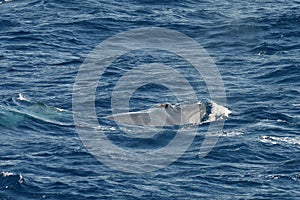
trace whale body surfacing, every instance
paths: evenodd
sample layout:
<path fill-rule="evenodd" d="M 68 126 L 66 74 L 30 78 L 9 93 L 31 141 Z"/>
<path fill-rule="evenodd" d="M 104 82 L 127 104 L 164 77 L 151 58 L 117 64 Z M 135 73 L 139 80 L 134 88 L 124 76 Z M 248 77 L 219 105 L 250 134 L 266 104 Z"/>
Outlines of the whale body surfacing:
<path fill-rule="evenodd" d="M 206 114 L 206 106 L 202 103 L 175 105 L 170 104 L 166 104 L 161 104 L 155 107 L 148 109 L 135 112 L 129 112 L 112 115 L 105 117 L 107 119 L 113 120 L 119 123 L 126 124 L 131 124 L 147 126 L 155 126 L 159 127 L 166 126 L 182 125 L 193 124 L 200 124 L 203 118 Z"/>

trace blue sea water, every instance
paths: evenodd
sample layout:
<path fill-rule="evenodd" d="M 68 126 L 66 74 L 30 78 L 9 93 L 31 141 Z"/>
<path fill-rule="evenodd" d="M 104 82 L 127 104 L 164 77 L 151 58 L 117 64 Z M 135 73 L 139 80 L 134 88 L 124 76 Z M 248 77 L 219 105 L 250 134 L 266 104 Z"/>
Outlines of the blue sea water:
<path fill-rule="evenodd" d="M 233 0 L 203 1 L 108 1 L 88 0 L 84 1 L 44 0 L 0 1 L 0 104 L 0 195 L 1 199 L 230 199 L 300 199 L 300 193 L 300 19 L 300 4 L 298 0 L 284 1 L 237 1 Z M 198 126 L 198 133 L 189 149 L 177 160 L 164 168 L 151 172 L 138 174 L 121 172 L 110 168 L 94 157 L 82 144 L 74 123 L 72 109 L 72 96 L 74 83 L 80 66 L 91 51 L 101 42 L 114 35 L 132 29 L 146 27 L 162 27 L 180 32 L 197 41 L 209 54 L 217 65 L 225 86 L 228 107 L 232 113 L 225 122 L 221 136 L 212 151 L 204 158 L 198 158 L 199 149 L 204 137 L 208 124 Z M 138 63 L 150 63 L 154 60 L 184 66 L 183 61 L 168 54 L 141 55 L 137 52 L 135 56 L 119 58 L 106 74 L 106 79 L 100 80 L 105 86 L 105 91 L 98 87 L 96 104 L 98 116 L 110 114 L 110 85 L 124 74 L 124 69 L 129 69 Z M 139 89 L 131 100 L 130 105 L 133 110 L 146 109 L 158 103 L 172 102 L 176 103 L 169 90 L 153 85 L 148 85 Z M 159 147 L 166 144 L 170 137 L 161 135 L 138 143 L 127 137 L 118 136 L 118 129 L 112 129 L 111 139 L 137 149 L 150 149 L 154 143 Z M 201 99 L 210 99 L 204 82 L 199 81 L 197 93 Z M 191 75 L 191 82 L 195 81 Z"/>

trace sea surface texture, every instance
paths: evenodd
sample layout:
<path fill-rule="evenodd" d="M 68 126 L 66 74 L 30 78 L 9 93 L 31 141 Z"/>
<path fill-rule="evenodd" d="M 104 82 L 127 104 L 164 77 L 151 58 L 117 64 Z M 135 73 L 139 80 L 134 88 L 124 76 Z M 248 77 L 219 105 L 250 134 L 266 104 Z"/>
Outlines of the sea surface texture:
<path fill-rule="evenodd" d="M 158 1 L 144 0 L 140 1 L 56 0 L 13 0 L 0 2 L 0 189 L 0 199 L 26 200 L 31 199 L 213 199 L 300 199 L 300 4 L 298 0 L 282 1 L 238 1 L 234 0 L 200 1 L 187 0 L 181 1 Z M 116 123 L 103 120 L 105 116 L 112 115 L 111 98 L 114 86 L 123 75 L 136 67 L 153 63 L 162 63 L 171 67 L 188 79 L 200 102 L 205 102 L 207 109 L 206 123 L 198 125 L 196 134 L 189 148 L 173 162 L 163 168 L 143 173 L 126 172 L 126 170 L 115 169 L 99 159 L 84 145 L 77 130 L 77 126 L 103 131 L 111 142 L 123 149 L 145 152 L 163 148 L 174 138 L 179 127 L 168 127 L 159 133 L 147 138 L 126 134 Z M 112 62 L 98 82 L 98 86 L 95 92 L 95 107 L 100 127 L 89 127 L 89 124 L 76 124 L 73 110 L 72 104 L 73 90 L 80 67 L 90 53 L 102 42 L 115 35 L 133 29 L 154 27 L 163 28 L 181 33 L 199 43 L 213 59 L 221 76 L 226 94 L 226 105 L 215 111 L 204 77 L 198 76 L 192 65 L 182 58 L 171 52 L 153 50 L 133 51 L 118 57 Z M 169 88 L 160 85 L 154 78 L 154 83 L 138 87 L 129 100 L 130 111 L 137 111 L 152 108 L 162 103 L 181 104 Z M 208 119 L 225 111 L 229 114 L 216 144 L 205 157 L 199 157 L 199 150 L 209 127 L 218 118 Z M 174 79 L 171 72 L 164 72 L 166 81 Z M 118 161 L 126 162 L 126 156 Z M 154 36 L 145 34 L 147 39 Z M 186 134 L 190 134 L 187 127 Z"/>

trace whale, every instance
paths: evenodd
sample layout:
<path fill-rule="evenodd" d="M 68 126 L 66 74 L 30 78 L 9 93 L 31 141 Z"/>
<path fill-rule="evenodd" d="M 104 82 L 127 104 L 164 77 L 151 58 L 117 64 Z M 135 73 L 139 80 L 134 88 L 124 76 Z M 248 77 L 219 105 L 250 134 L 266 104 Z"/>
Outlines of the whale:
<path fill-rule="evenodd" d="M 158 127 L 179 125 L 179 126 L 191 124 L 197 125 L 201 123 L 206 114 L 206 108 L 205 104 L 201 103 L 187 104 L 175 104 L 175 105 L 168 103 L 163 103 L 165 104 L 160 104 L 148 109 L 134 112 L 128 112 L 115 114 L 104 117 L 104 118 L 109 120 L 113 120 L 118 123 L 125 124 L 132 124 L 146 126 L 154 126 Z"/>
<path fill-rule="evenodd" d="M 12 97 L 6 100 L 4 104 L 0 104 L 0 128 L 8 127 L 9 128 L 21 125 L 28 119 L 41 121 L 42 122 L 49 123 L 61 126 L 74 126 L 73 117 L 73 113 L 70 111 L 55 107 L 46 105 L 47 104 L 32 101 L 26 98 L 20 93 L 18 98 Z"/>

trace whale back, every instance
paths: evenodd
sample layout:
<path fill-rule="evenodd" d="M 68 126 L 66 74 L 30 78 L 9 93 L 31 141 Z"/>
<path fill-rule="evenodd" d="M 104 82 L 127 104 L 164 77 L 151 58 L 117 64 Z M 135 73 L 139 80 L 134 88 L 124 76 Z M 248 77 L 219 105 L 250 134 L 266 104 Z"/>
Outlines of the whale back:
<path fill-rule="evenodd" d="M 107 119 L 114 120 L 119 123 L 128 124 L 132 124 L 148 126 L 170 126 L 177 125 L 196 124 L 200 124 L 202 119 L 206 113 L 206 108 L 204 104 L 195 103 L 197 104 L 185 104 L 181 105 L 163 104 L 157 106 L 146 110 L 142 110 L 137 112 L 130 112 L 117 114 L 105 117 Z"/>

